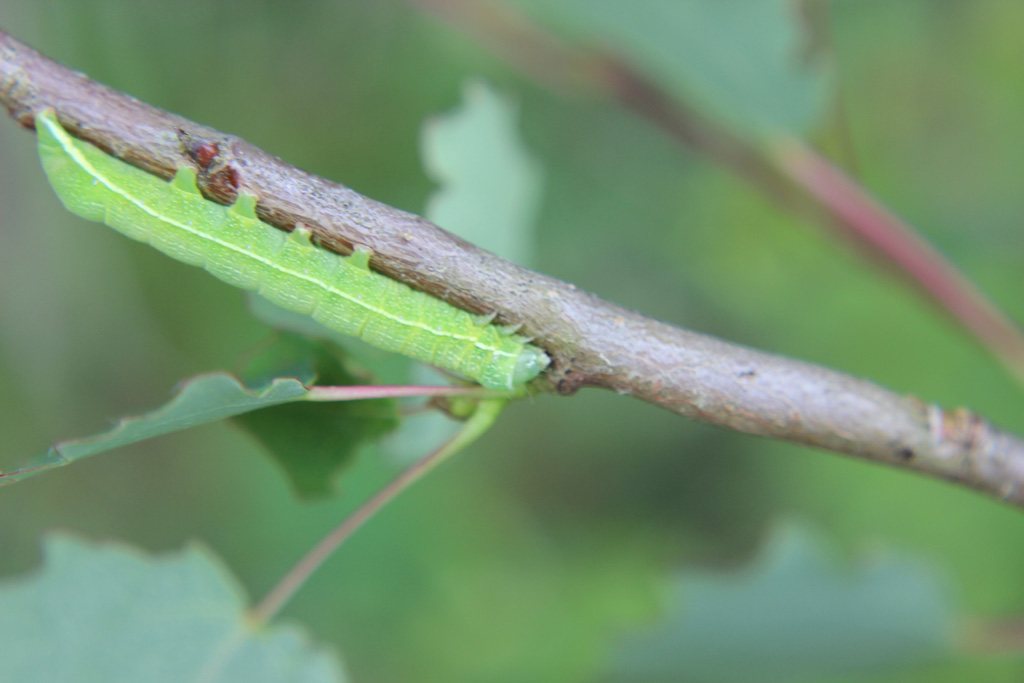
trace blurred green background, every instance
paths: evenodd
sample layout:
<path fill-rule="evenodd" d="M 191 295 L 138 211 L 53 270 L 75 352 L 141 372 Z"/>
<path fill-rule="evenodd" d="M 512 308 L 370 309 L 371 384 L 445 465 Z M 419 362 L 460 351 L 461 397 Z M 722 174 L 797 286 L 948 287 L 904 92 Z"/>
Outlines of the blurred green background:
<path fill-rule="evenodd" d="M 827 365 L 948 406 L 966 405 L 1013 431 L 1024 432 L 1024 393 L 985 352 L 927 304 L 819 229 L 782 213 L 748 186 L 615 106 L 541 89 L 453 30 L 397 1 L 226 1 L 4 0 L 0 26 L 49 56 L 142 100 L 236 134 L 299 166 L 401 208 L 420 213 L 432 189 L 418 156 L 422 120 L 456 106 L 465 79 L 482 75 L 519 102 L 522 133 L 546 178 L 533 267 L 658 318 L 753 346 Z M 541 397 L 515 405 L 487 437 L 383 512 L 318 573 L 284 612 L 336 647 L 357 681 L 599 681 L 619 637 L 660 614 L 668 577 L 679 568 L 724 571 L 747 565 L 779 522 L 795 519 L 816 529 L 847 558 L 872 558 L 885 547 L 916 557 L 948 582 L 949 597 L 964 620 L 1010 617 L 1024 613 L 1024 521 L 1017 511 L 946 484 L 812 450 L 724 432 L 610 394 L 588 390 L 572 398 Z M 241 355 L 268 332 L 247 313 L 243 294 L 143 246 L 65 213 L 47 186 L 35 156 L 34 137 L 9 121 L 0 125 L 0 434 L 0 468 L 7 469 L 62 438 L 96 432 L 114 418 L 160 405 L 181 378 L 212 369 L 239 369 Z M 836 2 L 830 4 L 836 99 L 816 138 L 829 150 L 847 136 L 855 153 L 838 159 L 965 270 L 1015 319 L 1024 322 L 1024 191 L 1023 2 Z M 22 573 L 37 564 L 40 535 L 56 527 L 159 551 L 199 538 L 222 556 L 255 598 L 261 596 L 287 568 L 381 480 L 372 463 L 364 463 L 333 502 L 299 502 L 252 437 L 220 424 L 129 447 L 0 491 L 0 574 Z M 964 657 L 888 674 L 892 680 L 1020 681 L 1024 666 L 1016 656 L 981 660 Z"/>

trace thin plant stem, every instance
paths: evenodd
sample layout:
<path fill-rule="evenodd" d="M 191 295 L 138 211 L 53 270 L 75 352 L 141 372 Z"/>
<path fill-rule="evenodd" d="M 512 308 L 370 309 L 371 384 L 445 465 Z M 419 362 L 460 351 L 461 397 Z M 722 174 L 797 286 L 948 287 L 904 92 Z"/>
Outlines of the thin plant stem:
<path fill-rule="evenodd" d="M 248 622 L 253 629 L 264 626 L 285 604 L 334 551 L 381 509 L 425 475 L 466 447 L 487 430 L 494 422 L 507 402 L 505 399 L 488 399 L 482 401 L 464 426 L 451 440 L 405 469 L 338 525 L 308 552 L 249 613 Z"/>
<path fill-rule="evenodd" d="M 506 398 L 516 395 L 506 391 L 499 391 L 484 389 L 478 386 L 438 386 L 416 385 L 354 385 L 350 386 L 315 386 L 310 388 L 304 400 L 326 402 L 386 398 L 417 397 L 435 397 L 454 396 L 470 398 Z"/>

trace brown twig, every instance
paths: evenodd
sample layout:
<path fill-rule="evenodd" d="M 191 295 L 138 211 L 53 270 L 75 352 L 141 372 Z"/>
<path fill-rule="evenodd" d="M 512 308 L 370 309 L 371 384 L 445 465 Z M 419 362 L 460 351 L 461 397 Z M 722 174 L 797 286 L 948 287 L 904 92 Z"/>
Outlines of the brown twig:
<path fill-rule="evenodd" d="M 897 395 L 875 384 L 818 366 L 765 353 L 659 322 L 586 293 L 567 283 L 522 268 L 472 246 L 423 219 L 368 199 L 345 187 L 297 169 L 241 140 L 160 110 L 100 84 L 49 59 L 0 31 L 0 101 L 21 125 L 32 128 L 35 113 L 53 106 L 69 131 L 147 170 L 168 178 L 180 163 L 199 166 L 202 189 L 215 199 L 229 201 L 239 189 L 258 197 L 261 218 L 285 230 L 300 222 L 310 227 L 324 246 L 345 253 L 356 243 L 373 249 L 373 268 L 475 313 L 496 312 L 498 321 L 517 323 L 553 356 L 552 368 L 533 384 L 536 389 L 568 394 L 584 386 L 602 387 L 652 403 L 682 415 L 744 432 L 792 441 L 914 470 L 960 483 L 1024 507 L 1024 441 L 998 430 L 965 411 L 944 412 L 913 397 Z"/>
<path fill-rule="evenodd" d="M 961 636 L 962 649 L 972 656 L 982 657 L 1005 656 L 1019 656 L 1024 650 L 1024 618 L 1017 615 L 999 618 L 976 618 L 966 623 Z"/>

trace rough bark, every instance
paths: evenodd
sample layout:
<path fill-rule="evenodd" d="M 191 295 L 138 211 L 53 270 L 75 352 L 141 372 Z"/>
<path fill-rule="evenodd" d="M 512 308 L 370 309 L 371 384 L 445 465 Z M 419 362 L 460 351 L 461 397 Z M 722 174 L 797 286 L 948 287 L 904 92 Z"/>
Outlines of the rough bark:
<path fill-rule="evenodd" d="M 374 269 L 476 313 L 496 313 L 498 322 L 518 325 L 553 357 L 552 368 L 532 385 L 540 391 L 570 394 L 585 386 L 600 387 L 643 400 L 685 416 L 744 432 L 792 441 L 906 468 L 952 480 L 1024 507 L 1024 441 L 998 430 L 964 409 L 950 412 L 836 371 L 752 349 L 660 322 L 601 299 L 564 282 L 525 269 L 474 246 L 419 217 L 371 200 L 342 185 L 302 171 L 238 138 L 165 112 L 96 82 L 49 59 L 0 30 L 0 101 L 22 126 L 33 129 L 35 113 L 53 106 L 67 130 L 127 161 L 168 179 L 180 164 L 193 164 L 200 172 L 200 186 L 209 197 L 228 204 L 240 190 L 258 197 L 258 214 L 271 225 L 288 230 L 298 223 L 308 225 L 324 247 L 348 254 L 356 244 L 371 248 Z"/>

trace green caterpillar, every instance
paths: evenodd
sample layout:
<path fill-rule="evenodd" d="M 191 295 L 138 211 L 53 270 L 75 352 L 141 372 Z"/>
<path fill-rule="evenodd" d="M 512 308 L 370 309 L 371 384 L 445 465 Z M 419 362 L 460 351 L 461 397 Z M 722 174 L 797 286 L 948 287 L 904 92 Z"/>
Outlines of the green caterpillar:
<path fill-rule="evenodd" d="M 37 114 L 38 149 L 47 178 L 66 208 L 81 217 L 106 224 L 133 239 L 147 243 L 178 260 L 201 267 L 228 284 L 254 291 L 281 307 L 310 316 L 333 330 L 360 338 L 375 346 L 438 366 L 492 389 L 512 389 L 535 378 L 551 362 L 544 352 L 521 337 L 503 332 L 497 325 L 481 324 L 476 316 L 368 269 L 369 254 L 360 250 L 346 258 L 313 245 L 306 227 L 286 233 L 256 219 L 254 197 L 243 195 L 230 207 L 204 199 L 197 188 L 195 170 L 182 166 L 170 183 L 106 154 L 90 144 L 72 137 L 61 127 L 53 109 Z"/>

